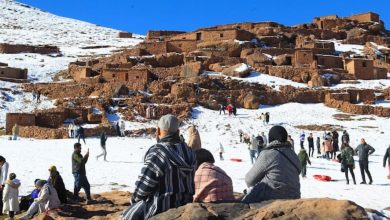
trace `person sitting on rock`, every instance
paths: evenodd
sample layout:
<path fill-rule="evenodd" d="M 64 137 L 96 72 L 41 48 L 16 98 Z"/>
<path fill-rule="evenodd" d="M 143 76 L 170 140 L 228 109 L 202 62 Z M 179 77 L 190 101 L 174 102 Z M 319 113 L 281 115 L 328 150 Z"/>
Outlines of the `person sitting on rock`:
<path fill-rule="evenodd" d="M 39 180 L 40 179 L 36 179 L 34 182 L 35 189 L 28 195 L 26 196 L 22 196 L 20 202 L 20 209 L 26 211 L 27 211 L 34 201 L 38 197 L 40 190 L 38 189 L 36 184 Z"/>
<path fill-rule="evenodd" d="M 36 185 L 40 192 L 38 196 L 34 201 L 28 210 L 25 216 L 24 216 L 20 219 L 30 219 L 37 213 L 43 213 L 43 212 L 58 208 L 60 207 L 61 203 L 58 197 L 58 195 L 56 189 L 50 184 L 48 184 L 48 182 L 44 180 L 39 180 Z"/>
<path fill-rule="evenodd" d="M 186 143 L 180 141 L 179 132 L 179 127 L 180 123 L 179 119 L 172 115 L 165 115 L 159 119 L 157 130 L 158 143 L 149 148 L 144 159 L 144 165 L 138 178 L 134 192 L 131 199 L 131 205 L 123 214 L 122 218 L 126 220 L 135 219 L 148 219 L 157 214 L 165 211 L 171 208 L 176 208 L 191 202 L 194 194 L 194 177 L 196 161 L 194 152 L 188 147 Z"/>
<path fill-rule="evenodd" d="M 248 192 L 244 197 L 242 201 L 245 203 L 255 203 L 275 199 L 298 199 L 301 197 L 299 175 L 301 172 L 301 166 L 300 161 L 288 142 L 287 139 L 288 134 L 284 127 L 280 126 L 273 126 L 269 132 L 269 144 L 262 152 L 251 169 L 245 176 L 245 180 L 248 187 Z"/>
<path fill-rule="evenodd" d="M 200 149 L 195 151 L 198 168 L 196 169 L 194 181 L 195 183 L 195 194 L 193 197 L 193 202 L 205 202 L 228 201 L 234 201 L 233 191 L 233 187 L 231 178 L 220 168 L 214 165 L 215 160 L 212 154 L 208 150 L 204 149 Z"/>
<path fill-rule="evenodd" d="M 56 189 L 59 199 L 63 205 L 64 204 L 67 203 L 67 193 L 63 180 L 61 176 L 57 170 L 56 166 L 52 165 L 49 169 L 50 175 L 48 182 Z"/>

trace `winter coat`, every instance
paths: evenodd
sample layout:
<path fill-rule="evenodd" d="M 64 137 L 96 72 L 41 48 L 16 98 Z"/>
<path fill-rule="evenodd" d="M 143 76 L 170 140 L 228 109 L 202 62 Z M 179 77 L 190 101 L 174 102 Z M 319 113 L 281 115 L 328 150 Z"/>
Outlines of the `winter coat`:
<path fill-rule="evenodd" d="M 19 206 L 19 202 L 18 198 L 19 194 L 19 188 L 21 184 L 19 180 L 15 179 L 13 180 L 7 180 L 5 184 L 5 187 L 3 193 L 3 213 L 7 213 L 10 211 L 18 212 L 20 210 Z"/>
<path fill-rule="evenodd" d="M 77 137 L 85 137 L 85 133 L 84 128 L 80 126 L 77 130 Z"/>
<path fill-rule="evenodd" d="M 245 178 L 246 183 L 250 190 L 243 200 L 246 203 L 252 203 L 275 199 L 297 199 L 301 198 L 300 189 L 299 175 L 301 171 L 301 164 L 295 152 L 291 149 L 291 145 L 288 143 L 281 143 L 277 141 L 273 141 L 264 149 L 257 159 L 254 165 L 246 175 Z"/>
<path fill-rule="evenodd" d="M 131 200 L 132 206 L 124 212 L 123 219 L 147 219 L 157 214 L 172 208 L 176 208 L 186 204 L 192 202 L 194 193 L 194 177 L 196 161 L 194 152 L 183 142 L 180 141 L 179 135 L 165 136 L 156 144 L 151 147 L 146 153 L 144 161 L 144 165 L 138 178 L 134 192 Z"/>
<path fill-rule="evenodd" d="M 80 154 L 82 153 L 74 152 L 72 155 L 72 173 L 74 174 L 78 173 L 77 174 L 87 175 L 86 174 L 85 164 L 87 163 L 89 156 L 89 154 L 88 154 L 84 157 Z"/>
<path fill-rule="evenodd" d="M 354 166 L 355 162 L 354 161 L 353 155 L 354 157 L 354 150 L 348 145 L 347 145 L 342 149 L 341 154 L 341 159 L 342 164 L 346 165 L 350 165 Z"/>
<path fill-rule="evenodd" d="M 333 147 L 331 139 L 325 139 L 324 143 L 325 141 L 325 152 L 332 152 L 333 151 Z"/>
<path fill-rule="evenodd" d="M 103 131 L 100 136 L 100 143 L 102 147 L 105 147 L 106 145 L 107 137 Z"/>
<path fill-rule="evenodd" d="M 50 177 L 48 181 L 56 190 L 59 198 L 60 202 L 64 204 L 65 203 L 67 202 L 67 194 L 65 186 L 62 178 L 58 171 L 55 175 Z"/>
<path fill-rule="evenodd" d="M 307 153 L 305 149 L 301 149 L 298 155 L 299 161 L 300 159 L 301 165 L 302 167 L 306 166 L 308 162 L 311 166 L 311 162 Z"/>
<path fill-rule="evenodd" d="M 375 149 L 371 146 L 367 144 L 360 144 L 355 150 L 355 151 L 358 155 L 359 159 L 359 161 L 368 161 L 368 156 L 375 152 Z"/>
<path fill-rule="evenodd" d="M 7 181 L 8 175 L 9 163 L 7 162 L 3 162 L 5 163 L 1 166 L 0 173 L 0 185 L 5 185 L 6 179 Z"/>
<path fill-rule="evenodd" d="M 320 138 L 317 138 L 316 141 L 317 148 L 320 148 L 321 147 L 321 143 Z"/>
<path fill-rule="evenodd" d="M 233 191 L 233 187 L 231 178 L 220 168 L 211 163 L 204 162 L 200 165 L 195 173 L 194 181 L 195 185 L 195 193 L 193 197 L 193 202 L 204 202 L 227 201 L 234 201 Z"/>
<path fill-rule="evenodd" d="M 300 141 L 303 142 L 304 142 L 305 138 L 305 134 L 301 134 L 300 137 Z"/>
<path fill-rule="evenodd" d="M 344 133 L 342 136 L 342 143 L 349 143 L 350 141 L 349 134 L 348 133 Z"/>
<path fill-rule="evenodd" d="M 12 134 L 18 136 L 19 136 L 19 126 L 15 124 L 12 129 Z"/>
<path fill-rule="evenodd" d="M 310 147 L 314 148 L 314 141 L 313 137 L 310 136 L 307 138 L 309 146 Z"/>
<path fill-rule="evenodd" d="M 251 144 L 249 145 L 249 149 L 252 150 L 257 151 L 258 149 L 258 142 L 255 136 L 253 135 L 252 134 L 251 140 Z"/>
<path fill-rule="evenodd" d="M 268 122 L 269 122 L 270 117 L 269 113 L 266 113 L 265 116 L 265 121 Z"/>
<path fill-rule="evenodd" d="M 195 126 L 190 126 L 188 130 L 188 145 L 191 149 L 195 151 L 196 150 L 201 149 L 201 141 L 199 133 Z"/>
<path fill-rule="evenodd" d="M 44 212 L 45 210 L 58 208 L 61 204 L 60 199 L 59 201 L 58 195 L 56 190 L 51 184 L 47 183 L 42 187 L 38 196 L 39 197 L 34 200 L 39 206 L 40 212 Z"/>
<path fill-rule="evenodd" d="M 386 161 L 387 159 L 387 163 L 390 167 L 390 146 L 389 146 L 386 151 L 385 156 L 384 154 L 383 164 L 384 168 L 386 165 Z"/>

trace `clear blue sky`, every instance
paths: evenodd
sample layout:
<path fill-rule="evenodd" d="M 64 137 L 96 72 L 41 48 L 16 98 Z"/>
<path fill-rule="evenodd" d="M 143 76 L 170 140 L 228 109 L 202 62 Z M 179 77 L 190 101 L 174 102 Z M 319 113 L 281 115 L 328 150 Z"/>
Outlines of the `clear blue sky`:
<path fill-rule="evenodd" d="M 222 0 L 110 0 L 20 0 L 18 1 L 31 5 L 58 15 L 77 19 L 93 23 L 104 26 L 140 34 L 144 34 L 149 30 L 178 30 L 189 31 L 204 27 L 222 24 L 249 21 L 255 22 L 262 21 L 273 21 L 287 25 L 291 25 L 310 22 L 314 16 L 318 16 L 332 14 L 337 14 L 341 16 L 346 16 L 362 12 L 372 11 L 380 14 L 382 19 L 385 23 L 388 30 L 390 26 L 390 0 L 384 0 L 289 0 L 242 0 L 240 1 Z"/>

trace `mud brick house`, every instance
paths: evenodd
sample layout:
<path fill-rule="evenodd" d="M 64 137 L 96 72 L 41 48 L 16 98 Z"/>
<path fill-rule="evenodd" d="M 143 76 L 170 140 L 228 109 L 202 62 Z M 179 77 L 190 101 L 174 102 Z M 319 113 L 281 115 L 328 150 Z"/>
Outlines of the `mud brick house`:
<path fill-rule="evenodd" d="M 0 67 L 0 79 L 4 79 L 2 80 L 9 79 L 25 80 L 27 79 L 27 75 L 28 71 L 27 69 L 14 68 L 6 66 L 2 67 Z"/>
<path fill-rule="evenodd" d="M 299 48 L 310 49 L 314 50 L 316 54 L 334 54 L 335 52 L 335 46 L 333 42 L 324 41 L 316 40 L 314 35 L 306 36 L 300 35 L 296 38 L 295 47 L 295 48 Z"/>
<path fill-rule="evenodd" d="M 17 44 L 13 44 L 1 43 L 0 46 L 0 53 L 10 54 L 21 53 L 36 53 L 43 54 L 60 53 L 60 51 L 58 47 L 54 46 L 42 45 L 44 46 L 36 46 Z"/>
<path fill-rule="evenodd" d="M 387 79 L 387 70 L 383 68 L 380 68 L 374 67 L 374 63 L 373 60 L 366 59 L 350 58 L 346 58 L 348 59 L 344 59 L 344 69 L 348 71 L 348 73 L 349 73 L 353 75 L 358 79 L 368 80 L 375 79 Z"/>
<path fill-rule="evenodd" d="M 171 40 L 155 42 L 147 42 L 141 43 L 141 48 L 148 54 L 161 54 L 173 52 L 181 53 L 185 52 L 186 53 L 196 50 L 197 42 L 196 40 L 179 39 L 177 40 Z"/>
<path fill-rule="evenodd" d="M 162 41 L 166 40 L 166 39 L 176 35 L 186 33 L 186 32 L 181 31 L 177 31 L 159 30 L 151 30 L 147 32 L 146 41 Z"/>
<path fill-rule="evenodd" d="M 311 67 L 316 68 L 317 64 L 316 63 L 314 52 L 311 50 L 296 50 L 293 57 L 292 62 L 293 66 L 296 67 Z"/>
<path fill-rule="evenodd" d="M 102 76 L 106 81 L 122 82 L 129 86 L 130 89 L 137 90 L 143 90 L 145 89 L 147 84 L 151 81 L 151 72 L 147 69 L 146 68 L 138 69 L 134 68 L 130 69 L 110 68 L 112 69 L 103 69 Z"/>
<path fill-rule="evenodd" d="M 343 69 L 344 67 L 343 58 L 339 56 L 325 55 L 320 54 L 316 54 L 315 57 L 315 58 L 317 62 L 317 66 L 322 69 L 334 69 L 332 68 Z"/>
<path fill-rule="evenodd" d="M 92 72 L 92 68 L 91 67 L 83 66 L 76 66 L 68 69 L 73 77 L 75 81 L 81 81 L 83 79 L 88 78 L 93 76 Z"/>
<path fill-rule="evenodd" d="M 223 29 L 219 30 L 209 29 L 207 30 L 203 30 L 177 35 L 171 38 L 171 40 L 186 40 L 207 41 L 229 40 L 230 40 L 234 39 L 242 41 L 249 41 L 253 38 L 253 34 L 245 30 L 237 29 Z"/>
<path fill-rule="evenodd" d="M 34 114 L 28 113 L 7 113 L 6 116 L 6 134 L 12 134 L 12 129 L 15 124 L 17 124 L 20 126 L 34 126 L 36 125 L 35 116 Z"/>
<path fill-rule="evenodd" d="M 118 35 L 119 38 L 132 38 L 133 36 L 133 34 L 128 32 L 119 32 Z"/>
<path fill-rule="evenodd" d="M 366 12 L 368 13 L 363 13 L 354 15 L 347 17 L 348 19 L 360 22 L 380 22 L 380 16 L 378 14 L 371 12 Z"/>

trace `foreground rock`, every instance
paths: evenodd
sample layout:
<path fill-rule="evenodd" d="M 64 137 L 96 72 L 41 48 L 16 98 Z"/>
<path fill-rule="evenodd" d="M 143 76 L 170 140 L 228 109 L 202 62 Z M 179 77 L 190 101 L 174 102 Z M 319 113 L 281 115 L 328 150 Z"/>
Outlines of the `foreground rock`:
<path fill-rule="evenodd" d="M 181 219 L 185 220 L 190 219 L 194 220 L 209 219 L 305 219 L 369 219 L 365 209 L 350 201 L 323 198 L 321 199 L 281 200 L 277 200 L 254 204 L 230 203 L 222 203 L 218 204 L 212 203 L 191 203 L 176 209 L 172 209 L 151 218 L 157 220 Z M 59 219 L 66 220 L 80 219 L 109 220 L 120 219 L 123 211 L 129 206 L 130 192 L 113 191 L 111 192 L 94 195 L 95 202 L 89 205 L 83 204 L 71 204 L 67 205 L 57 212 L 51 212 L 46 216 L 43 214 L 35 218 L 41 220 Z"/>

